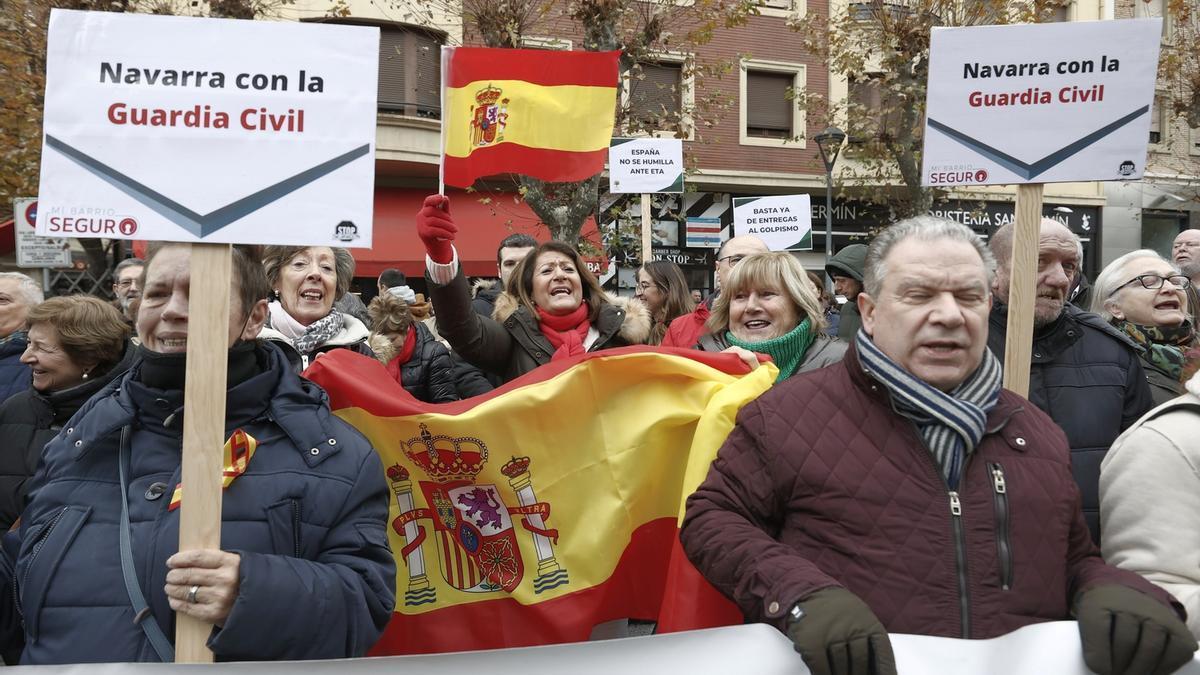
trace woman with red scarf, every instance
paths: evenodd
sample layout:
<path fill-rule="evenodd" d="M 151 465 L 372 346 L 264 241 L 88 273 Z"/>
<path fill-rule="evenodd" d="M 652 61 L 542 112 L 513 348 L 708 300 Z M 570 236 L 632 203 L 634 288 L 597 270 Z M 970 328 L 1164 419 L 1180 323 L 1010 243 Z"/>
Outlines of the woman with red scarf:
<path fill-rule="evenodd" d="M 427 250 L 427 275 L 439 333 L 465 360 L 508 381 L 550 361 L 608 348 L 645 343 L 650 333 L 650 316 L 644 305 L 635 300 L 609 297 L 587 269 L 575 248 L 558 241 L 544 242 L 530 252 L 513 273 L 505 292 L 497 298 L 492 318 L 479 316 L 472 310 L 469 286 L 461 271 L 453 244 L 458 229 L 451 218 L 448 198 L 439 194 L 427 197 L 416 218 L 417 231 Z"/>
<path fill-rule="evenodd" d="M 416 319 L 407 303 L 395 294 L 385 292 L 372 300 L 367 310 L 374 329 L 368 340 L 370 347 L 392 378 L 417 399 L 429 403 L 441 403 L 459 400 L 450 354 L 422 322 Z"/>

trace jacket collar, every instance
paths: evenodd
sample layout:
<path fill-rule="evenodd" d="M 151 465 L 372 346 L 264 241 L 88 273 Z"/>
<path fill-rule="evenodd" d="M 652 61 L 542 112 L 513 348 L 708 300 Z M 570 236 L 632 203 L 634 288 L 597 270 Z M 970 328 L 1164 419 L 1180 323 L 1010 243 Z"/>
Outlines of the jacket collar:
<path fill-rule="evenodd" d="M 294 374 L 281 350 L 269 343 L 260 343 L 257 354 L 263 371 L 227 391 L 226 432 L 266 419 L 277 424 L 309 466 L 314 466 L 340 451 L 328 409 L 326 393 L 319 386 Z M 113 381 L 71 420 L 66 431 L 67 441 L 73 443 L 74 458 L 78 460 L 100 441 L 128 425 L 135 424 L 178 439 L 182 436 L 183 392 L 151 389 L 137 381 L 140 361 L 123 376 Z"/>
<path fill-rule="evenodd" d="M 359 319 L 347 313 L 343 313 L 343 325 L 337 334 L 318 347 L 318 350 L 330 347 L 350 346 L 363 342 L 368 338 L 369 332 L 364 324 Z M 290 346 L 293 342 L 282 333 L 272 328 L 264 326 L 258 335 L 258 339 L 284 342 Z"/>
<path fill-rule="evenodd" d="M 103 374 L 85 380 L 79 384 L 66 389 L 44 394 L 34 391 L 33 396 L 43 402 L 51 410 L 55 421 L 67 421 L 59 417 L 66 413 L 68 418 L 82 407 L 84 403 L 97 393 L 122 376 L 132 367 L 136 359 L 137 350 L 131 343 L 126 342 L 123 356 L 120 361 Z"/>
<path fill-rule="evenodd" d="M 1084 331 L 1089 328 L 1100 332 L 1139 353 L 1138 345 L 1131 339 L 1107 323 L 1097 315 L 1083 310 L 1069 303 L 1065 303 L 1063 311 L 1055 321 L 1036 330 L 1033 337 L 1034 351 L 1033 361 L 1037 363 L 1051 362 L 1060 354 L 1084 336 Z M 1003 335 L 1007 328 L 1007 304 L 995 302 L 989 320 L 989 330 L 998 331 Z"/>
<path fill-rule="evenodd" d="M 651 324 L 649 313 L 644 304 L 634 299 L 619 297 L 606 297 L 607 302 L 602 305 L 598 318 L 593 324 L 599 335 L 594 345 L 602 347 L 608 343 L 614 336 L 618 336 L 628 344 L 643 344 L 649 339 Z M 520 324 L 529 335 L 528 337 L 536 342 L 551 354 L 554 350 L 540 331 L 538 322 L 529 310 L 521 305 L 511 296 L 502 292 L 496 300 L 492 318 L 510 328 Z"/>

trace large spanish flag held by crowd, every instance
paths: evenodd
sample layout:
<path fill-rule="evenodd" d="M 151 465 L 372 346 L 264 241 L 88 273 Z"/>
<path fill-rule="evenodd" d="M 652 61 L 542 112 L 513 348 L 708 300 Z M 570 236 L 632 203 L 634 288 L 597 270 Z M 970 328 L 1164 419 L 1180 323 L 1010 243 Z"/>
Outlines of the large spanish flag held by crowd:
<path fill-rule="evenodd" d="M 616 101 L 619 51 L 604 52 L 442 47 L 443 112 L 443 183 L 467 189 L 477 178 L 502 173 L 518 173 L 549 181 L 580 181 L 602 172 L 612 134 Z"/>
<path fill-rule="evenodd" d="M 678 535 L 686 498 L 702 482 L 740 407 L 770 388 L 778 372 L 771 364 L 749 371 L 735 355 L 629 347 L 581 356 L 543 366 L 489 394 L 456 403 L 429 405 L 414 400 L 373 360 L 338 349 L 316 361 L 305 374 L 328 390 L 334 412 L 364 433 L 382 457 L 391 491 L 389 539 L 397 560 L 396 612 L 372 655 L 412 654 L 537 645 L 587 640 L 595 624 L 622 618 L 659 621 L 659 632 L 741 622 L 737 609 L 703 580 L 681 552 Z"/>

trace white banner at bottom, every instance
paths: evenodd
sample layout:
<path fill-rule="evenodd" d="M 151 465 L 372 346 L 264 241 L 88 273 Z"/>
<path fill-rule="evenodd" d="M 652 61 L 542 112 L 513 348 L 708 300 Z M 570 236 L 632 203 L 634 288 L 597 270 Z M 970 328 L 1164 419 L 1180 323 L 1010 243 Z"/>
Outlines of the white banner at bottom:
<path fill-rule="evenodd" d="M 209 665 L 103 664 L 35 667 L 38 674 L 134 675 L 198 669 L 217 670 L 231 674 L 272 675 L 297 672 L 360 675 L 407 673 L 518 675 L 548 674 L 597 675 L 684 672 L 694 675 L 705 674 L 752 673 L 759 675 L 807 675 L 809 671 L 784 635 L 767 625 L 753 624 L 691 632 L 550 646 L 448 654 L 303 662 L 234 663 Z M 1076 622 L 1053 622 L 1030 626 L 991 640 L 963 640 L 899 634 L 891 635 L 899 672 L 903 675 L 1010 675 L 1014 673 L 1052 673 L 1056 675 L 1091 675 L 1083 660 Z M 1195 658 L 1176 675 L 1200 675 L 1200 658 Z M 33 666 L 10 671 L 28 670 L 34 672 Z"/>

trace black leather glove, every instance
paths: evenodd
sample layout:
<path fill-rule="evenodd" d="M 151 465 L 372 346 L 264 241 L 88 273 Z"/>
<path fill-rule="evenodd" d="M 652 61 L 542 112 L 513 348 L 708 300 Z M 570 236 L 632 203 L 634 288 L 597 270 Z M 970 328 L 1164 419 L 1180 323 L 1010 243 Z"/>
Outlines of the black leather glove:
<path fill-rule="evenodd" d="M 896 675 L 895 660 L 888 635 L 880 621 L 863 601 L 851 592 L 843 588 L 832 587 L 820 590 L 804 598 L 798 603 L 804 614 L 800 619 L 789 619 L 785 632 L 792 641 L 813 675 Z"/>
<path fill-rule="evenodd" d="M 1168 675 L 1190 661 L 1198 645 L 1185 624 L 1178 618 L 1173 610 L 1148 595 L 1126 586 L 1108 584 L 1089 589 L 1078 598 L 1076 610 L 1085 662 L 1089 668 L 1099 675 Z"/>

